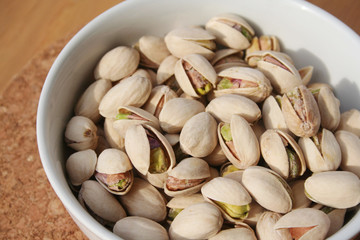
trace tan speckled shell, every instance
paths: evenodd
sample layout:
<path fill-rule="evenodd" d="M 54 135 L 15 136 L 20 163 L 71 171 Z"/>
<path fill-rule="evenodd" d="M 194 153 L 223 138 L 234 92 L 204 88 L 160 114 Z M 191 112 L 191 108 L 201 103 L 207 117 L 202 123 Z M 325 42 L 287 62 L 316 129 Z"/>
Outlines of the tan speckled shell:
<path fill-rule="evenodd" d="M 255 235 L 253 230 L 250 228 L 242 227 L 244 228 L 234 228 L 223 230 L 219 232 L 213 237 L 209 238 L 209 240 L 239 240 L 237 239 L 246 240 L 255 240 L 257 239 Z"/>
<path fill-rule="evenodd" d="M 149 97 L 147 101 L 143 107 L 143 109 L 147 111 L 153 115 L 158 118 L 161 111 L 164 105 L 170 100 L 178 97 L 176 93 L 167 86 L 165 85 L 160 85 L 153 88 Z"/>
<path fill-rule="evenodd" d="M 125 145 L 124 144 L 124 139 L 125 135 L 120 135 L 118 131 L 114 129 L 113 124 L 115 121 L 115 119 L 111 118 L 105 118 L 104 125 L 104 134 L 107 141 L 112 148 L 116 148 L 122 150 L 124 150 Z"/>
<path fill-rule="evenodd" d="M 160 63 L 168 56 L 170 55 L 170 53 L 166 46 L 164 39 L 156 36 L 146 35 L 140 38 L 138 42 L 138 46 L 141 53 L 142 54 L 149 60 L 154 64 L 155 68 L 159 67 Z M 147 66 L 146 64 L 146 67 L 153 67 L 151 66 Z M 141 60 L 141 55 L 140 57 L 140 62 Z"/>
<path fill-rule="evenodd" d="M 281 108 L 277 102 L 274 96 L 270 95 L 269 97 L 264 100 L 262 107 L 262 113 L 264 125 L 266 129 L 278 129 L 289 134 L 291 133 L 286 124 Z"/>
<path fill-rule="evenodd" d="M 66 126 L 65 133 L 65 141 L 69 147 L 77 151 L 85 150 L 90 149 L 96 150 L 98 143 L 97 128 L 91 119 L 81 116 L 73 116 L 69 121 Z"/>
<path fill-rule="evenodd" d="M 195 193 L 195 194 L 183 196 L 180 196 L 172 198 L 167 204 L 168 209 L 169 208 L 172 208 L 183 209 L 193 204 L 204 202 L 205 202 L 205 200 L 202 195 L 203 194 L 197 193 Z"/>
<path fill-rule="evenodd" d="M 81 185 L 83 182 L 91 178 L 92 175 L 94 174 L 97 161 L 97 156 L 94 150 L 88 149 L 87 150 L 79 151 L 74 153 L 69 156 L 66 162 L 66 171 L 72 185 L 77 186 Z"/>
<path fill-rule="evenodd" d="M 282 216 L 281 214 L 268 211 L 265 211 L 260 217 L 256 225 L 256 233 L 259 240 L 291 240 L 293 239 L 288 229 L 275 229 L 274 227 L 276 223 Z"/>
<path fill-rule="evenodd" d="M 360 163 L 359 159 L 360 153 L 360 139 L 353 133 L 348 131 L 342 130 L 338 130 L 335 134 L 336 139 L 339 144 L 341 151 L 342 158 L 340 166 L 342 170 L 349 171 L 355 173 L 360 179 Z"/>
<path fill-rule="evenodd" d="M 339 99 L 337 99 L 330 88 L 329 88 L 324 87 L 319 89 L 319 92 L 315 95 L 318 106 L 320 112 L 321 120 L 321 126 L 331 131 L 335 131 L 337 128 L 340 122 L 340 103 Z"/>

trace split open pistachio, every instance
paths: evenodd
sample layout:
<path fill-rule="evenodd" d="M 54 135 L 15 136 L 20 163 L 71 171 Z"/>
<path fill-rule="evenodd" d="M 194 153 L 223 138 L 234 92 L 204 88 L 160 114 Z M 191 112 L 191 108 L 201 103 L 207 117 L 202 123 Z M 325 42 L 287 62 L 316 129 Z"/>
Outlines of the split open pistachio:
<path fill-rule="evenodd" d="M 263 122 L 266 129 L 278 129 L 289 134 L 291 133 L 286 124 L 284 116 L 281 109 L 282 108 L 281 101 L 282 97 L 279 95 L 273 96 L 271 95 L 265 99 L 262 106 L 262 110 Z"/>
<path fill-rule="evenodd" d="M 165 85 L 160 85 L 153 88 L 149 97 L 146 103 L 144 104 L 143 109 L 147 111 L 153 115 L 157 118 L 159 118 L 160 113 L 162 110 L 165 104 L 166 103 L 170 100 L 176 98 L 178 98 L 178 95 L 169 87 Z"/>
<path fill-rule="evenodd" d="M 221 49 L 215 52 L 215 55 L 211 61 L 211 63 L 213 66 L 216 72 L 218 73 L 225 69 L 232 67 L 248 67 L 247 63 L 243 60 L 243 52 L 239 50 L 234 49 L 230 49 L 226 48 L 228 49 Z"/>
<path fill-rule="evenodd" d="M 262 35 L 259 37 L 253 37 L 251 43 L 250 47 L 246 49 L 246 55 L 248 55 L 253 52 L 260 51 L 267 51 L 265 50 L 280 52 L 280 46 L 278 38 L 276 36 Z"/>
<path fill-rule="evenodd" d="M 171 223 L 178 214 L 185 208 L 191 205 L 198 203 L 205 202 L 205 200 L 202 195 L 203 194 L 197 193 L 194 194 L 174 197 L 170 200 L 167 204 L 168 209 L 169 207 L 168 216 L 168 221 Z"/>
<path fill-rule="evenodd" d="M 235 240 L 239 239 L 246 240 L 256 240 L 256 237 L 253 230 L 251 228 L 247 228 L 243 227 L 244 228 L 236 228 L 226 229 L 221 231 L 214 236 L 208 239 L 211 240 Z"/>
<path fill-rule="evenodd" d="M 256 233 L 259 240 L 291 240 L 293 239 L 288 229 L 275 229 L 275 225 L 277 222 L 282 216 L 281 214 L 273 212 L 267 211 L 260 216 L 258 221 L 256 225 Z"/>
<path fill-rule="evenodd" d="M 73 149 L 78 151 L 90 149 L 96 149 L 98 143 L 97 128 L 93 121 L 87 117 L 79 116 L 75 116 L 70 119 L 66 126 L 65 133 L 65 141 L 68 146 Z"/>

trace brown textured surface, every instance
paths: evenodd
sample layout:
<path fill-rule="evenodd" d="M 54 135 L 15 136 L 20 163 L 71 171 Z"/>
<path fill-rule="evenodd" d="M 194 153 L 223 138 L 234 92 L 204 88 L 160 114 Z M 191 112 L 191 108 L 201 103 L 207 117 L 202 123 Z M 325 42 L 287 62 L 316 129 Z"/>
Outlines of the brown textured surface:
<path fill-rule="evenodd" d="M 0 239 L 87 239 L 70 217 L 48 182 L 39 157 L 36 141 L 36 117 L 38 101 L 44 80 L 53 62 L 60 51 L 70 38 L 70 36 L 53 44 L 36 56 L 15 76 L 11 80 L 10 84 L 0 97 L 0 167 L 1 171 L 0 180 Z"/>

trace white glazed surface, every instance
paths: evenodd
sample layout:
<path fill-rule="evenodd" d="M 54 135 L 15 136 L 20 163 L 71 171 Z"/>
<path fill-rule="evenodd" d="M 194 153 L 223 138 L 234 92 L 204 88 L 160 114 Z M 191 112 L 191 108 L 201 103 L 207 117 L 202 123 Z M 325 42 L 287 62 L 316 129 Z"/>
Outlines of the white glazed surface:
<path fill-rule="evenodd" d="M 92 80 L 93 69 L 100 58 L 105 52 L 118 45 L 131 45 L 143 35 L 148 34 L 163 36 L 172 29 L 180 26 L 203 25 L 214 15 L 225 12 L 233 12 L 241 15 L 253 26 L 257 34 L 264 34 L 275 35 L 280 39 L 282 50 L 288 53 L 294 60 L 296 67 L 300 68 L 309 65 L 314 65 L 313 81 L 331 83 L 335 89 L 336 95 L 341 101 L 341 110 L 345 111 L 351 108 L 360 108 L 360 95 L 359 91 L 360 81 L 360 37 L 336 18 L 324 11 L 304 1 L 298 0 L 221 0 L 184 0 L 180 1 L 170 0 L 130 0 L 120 4 L 100 15 L 87 25 L 68 43 L 54 63 L 45 81 L 38 106 L 37 127 L 38 147 L 43 166 L 50 182 L 57 195 L 76 222 L 90 239 L 120 239 L 95 221 L 80 205 L 70 189 L 64 175 L 64 163 L 67 156 L 63 140 L 64 127 L 73 113 L 74 104 L 81 93 Z M 349 239 L 359 230 L 360 222 L 360 212 L 353 219 L 337 233 L 328 239 Z"/>

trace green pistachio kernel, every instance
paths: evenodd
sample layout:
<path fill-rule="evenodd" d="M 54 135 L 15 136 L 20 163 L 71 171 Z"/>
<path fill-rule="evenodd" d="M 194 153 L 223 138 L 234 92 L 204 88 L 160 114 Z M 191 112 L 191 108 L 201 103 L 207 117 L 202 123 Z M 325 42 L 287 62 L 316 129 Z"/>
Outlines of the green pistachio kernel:
<path fill-rule="evenodd" d="M 277 103 L 281 110 L 282 106 L 281 101 L 281 96 L 279 95 L 278 94 L 275 98 L 275 99 Z"/>
<path fill-rule="evenodd" d="M 231 132 L 230 125 L 229 123 L 225 123 L 221 128 L 221 130 L 220 131 L 222 136 L 225 141 L 230 141 L 234 140 L 232 138 Z"/>
<path fill-rule="evenodd" d="M 334 210 L 336 210 L 334 208 L 326 206 L 325 206 L 320 209 L 320 210 L 324 212 L 326 214 L 328 214 Z"/>
<path fill-rule="evenodd" d="M 298 177 L 300 173 L 301 164 L 298 156 L 295 151 L 292 150 L 288 148 L 286 148 L 286 150 L 289 162 L 289 171 L 290 171 L 289 175 L 289 179 Z"/>
<path fill-rule="evenodd" d="M 212 84 L 208 82 L 203 88 L 197 88 L 196 91 L 201 95 L 206 95 L 212 88 Z"/>
<path fill-rule="evenodd" d="M 224 78 L 222 78 L 217 86 L 217 88 L 218 90 L 227 89 L 231 88 L 233 85 L 230 79 L 226 78 L 225 76 Z"/>
<path fill-rule="evenodd" d="M 171 219 L 171 221 L 175 219 L 175 217 L 184 209 L 178 208 L 172 208 L 169 210 L 168 217 L 170 221 Z"/>
<path fill-rule="evenodd" d="M 166 157 L 165 153 L 161 147 L 156 147 L 158 148 L 151 149 L 150 154 L 150 161 L 149 172 L 153 174 L 156 173 L 162 173 L 166 172 L 169 166 Z"/>
<path fill-rule="evenodd" d="M 223 177 L 229 174 L 230 173 L 241 170 L 239 169 L 233 165 L 231 164 L 227 166 L 222 173 L 222 175 Z"/>
<path fill-rule="evenodd" d="M 242 27 L 241 28 L 241 33 L 246 37 L 249 42 L 253 41 L 252 40 L 252 37 L 250 33 L 246 28 Z"/>
<path fill-rule="evenodd" d="M 131 114 L 124 113 L 120 113 L 116 115 L 116 120 L 127 119 L 129 118 L 127 117 Z"/>
<path fill-rule="evenodd" d="M 108 186 L 111 187 L 116 187 L 120 190 L 124 189 L 127 185 L 128 181 L 128 179 L 122 179 L 120 180 L 116 183 L 112 185 Z"/>
<path fill-rule="evenodd" d="M 240 206 L 229 204 L 223 202 L 217 201 L 214 202 L 221 207 L 227 214 L 233 218 L 240 219 L 244 219 L 247 217 L 250 210 L 250 206 L 249 204 Z"/>

